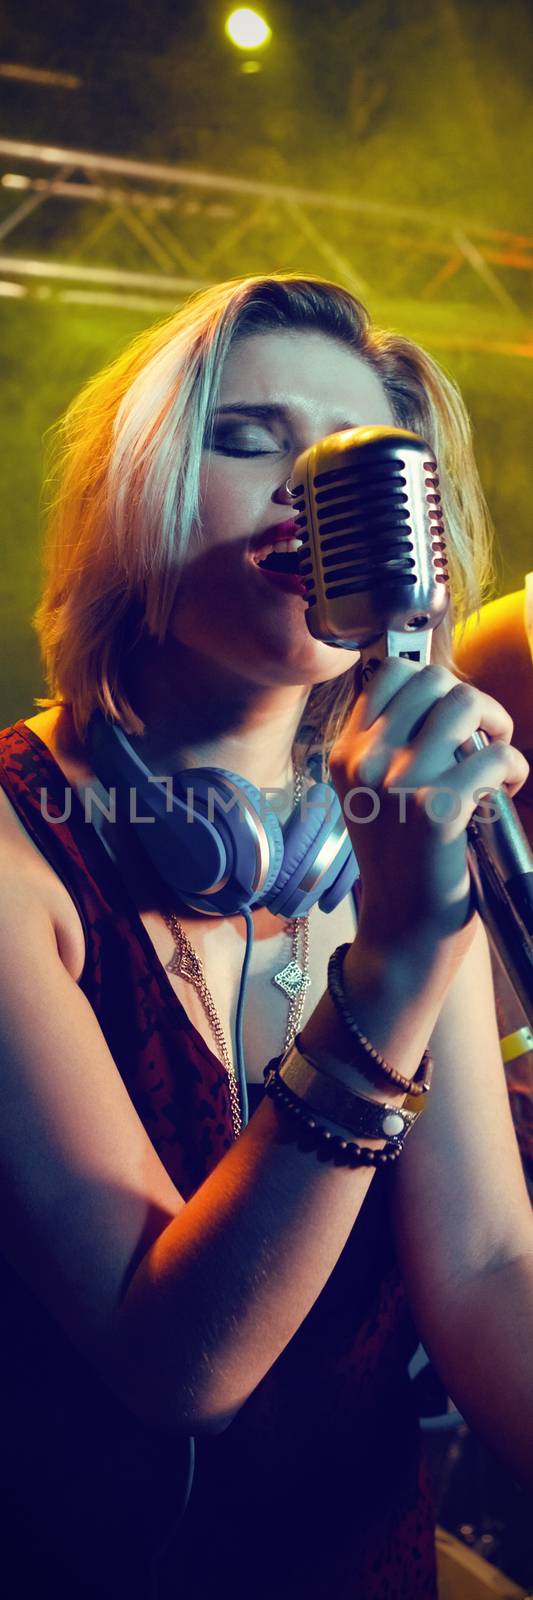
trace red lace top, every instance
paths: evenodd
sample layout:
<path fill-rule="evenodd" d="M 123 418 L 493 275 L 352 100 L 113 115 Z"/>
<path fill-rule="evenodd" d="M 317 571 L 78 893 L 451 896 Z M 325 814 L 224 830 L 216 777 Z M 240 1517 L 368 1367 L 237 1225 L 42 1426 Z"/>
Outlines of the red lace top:
<path fill-rule="evenodd" d="M 304 1591 L 308 1600 L 399 1600 L 436 1600 L 432 1509 L 406 1366 L 417 1343 L 395 1257 L 389 1218 L 390 1173 L 377 1173 L 364 1207 L 328 1282 L 303 1324 L 224 1434 L 198 1442 L 195 1480 L 187 1514 L 159 1567 L 158 1591 L 150 1587 L 151 1562 L 180 1504 L 188 1461 L 187 1441 L 145 1428 L 124 1411 L 17 1274 L 4 1264 L 0 1316 L 1 1500 L 5 1516 L 0 1561 L 16 1561 L 19 1600 L 48 1588 L 58 1600 L 152 1599 L 152 1595 L 198 1600 L 231 1586 L 233 1600 L 295 1600 Z M 191 1022 L 171 985 L 117 871 L 54 760 L 37 736 L 21 722 L 0 734 L 0 781 L 27 831 L 68 888 L 85 927 L 87 956 L 81 982 L 142 1122 L 179 1190 L 188 1199 L 233 1141 L 225 1070 Z"/>

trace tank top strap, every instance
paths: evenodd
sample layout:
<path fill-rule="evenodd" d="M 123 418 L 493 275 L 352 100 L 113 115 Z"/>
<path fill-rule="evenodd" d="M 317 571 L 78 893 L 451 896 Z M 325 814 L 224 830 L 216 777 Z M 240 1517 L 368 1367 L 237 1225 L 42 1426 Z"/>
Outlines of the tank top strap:
<path fill-rule="evenodd" d="M 93 826 L 85 820 L 83 805 L 46 746 L 22 720 L 0 732 L 0 783 L 30 837 L 65 886 L 78 911 L 85 934 L 86 958 L 80 986 L 91 1004 L 121 1076 L 158 1153 L 182 1193 L 188 1197 L 234 1141 L 226 1070 L 188 1017 L 167 976 L 137 910 Z"/>

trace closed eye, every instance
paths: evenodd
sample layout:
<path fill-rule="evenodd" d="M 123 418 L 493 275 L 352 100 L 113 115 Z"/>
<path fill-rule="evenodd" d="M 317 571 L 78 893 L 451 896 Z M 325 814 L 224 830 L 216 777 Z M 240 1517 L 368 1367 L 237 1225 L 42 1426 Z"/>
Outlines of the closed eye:
<path fill-rule="evenodd" d="M 240 456 L 269 454 L 276 453 L 279 447 L 270 430 L 264 427 L 252 426 L 240 427 L 227 429 L 215 432 L 213 447 L 218 453 Z"/>

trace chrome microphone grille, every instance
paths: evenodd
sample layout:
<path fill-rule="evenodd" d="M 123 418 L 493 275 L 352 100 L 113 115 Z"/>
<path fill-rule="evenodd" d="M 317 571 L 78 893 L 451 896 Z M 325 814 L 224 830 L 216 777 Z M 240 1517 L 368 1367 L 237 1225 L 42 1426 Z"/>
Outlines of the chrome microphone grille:
<path fill-rule="evenodd" d="M 300 520 L 299 569 L 306 585 L 308 626 L 315 637 L 356 649 L 392 626 L 400 631 L 436 626 L 448 607 L 448 570 L 437 465 L 429 446 L 417 435 L 404 429 L 369 427 L 343 431 L 325 438 L 297 459 L 294 471 L 293 503 Z"/>

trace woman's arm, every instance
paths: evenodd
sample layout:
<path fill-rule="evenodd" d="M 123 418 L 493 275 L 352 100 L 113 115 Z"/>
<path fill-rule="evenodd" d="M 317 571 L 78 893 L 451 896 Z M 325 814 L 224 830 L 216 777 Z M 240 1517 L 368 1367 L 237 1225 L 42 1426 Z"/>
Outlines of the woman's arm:
<path fill-rule="evenodd" d="M 221 1426 L 240 1407 L 297 1330 L 330 1275 L 368 1192 L 372 1173 L 328 1167 L 296 1149 L 292 1133 L 271 1100 L 262 1105 L 239 1140 L 187 1203 L 172 1184 L 133 1106 L 90 1005 L 65 966 L 58 951 L 58 930 L 32 879 L 11 851 L 0 849 L 3 889 L 0 929 L 0 1248 L 131 1410 L 160 1426 L 195 1432 Z M 389 994 L 386 972 L 369 1008 L 377 1037 L 382 1011 L 402 1021 L 402 1002 Z M 430 1031 L 449 980 L 443 967 L 429 1005 L 422 995 L 420 1027 Z M 400 1071 L 415 1070 L 413 1047 L 396 1052 Z M 335 1018 L 327 996 L 318 1009 L 330 1017 L 329 1038 L 334 1041 Z M 362 972 L 365 951 L 360 947 L 355 967 Z"/>
<path fill-rule="evenodd" d="M 0 1245 L 130 1408 L 154 1422 L 191 1431 L 220 1425 L 240 1407 L 295 1333 L 329 1277 L 365 1199 L 371 1178 L 367 1170 L 336 1169 L 296 1150 L 285 1118 L 269 1100 L 261 1105 L 245 1132 L 187 1204 L 172 1185 L 132 1105 L 91 1008 L 61 959 L 53 917 L 11 848 L 0 849 L 4 882 L 0 930 L 0 1025 L 3 1056 L 0 1080 Z M 503 709 L 452 681 L 436 669 L 414 675 L 408 662 L 385 663 L 358 702 L 335 750 L 332 769 L 342 798 L 352 784 L 382 781 L 383 816 L 363 833 L 363 908 L 360 933 L 348 954 L 345 971 L 361 1026 L 404 1076 L 412 1075 L 472 935 L 463 828 L 474 806 L 473 790 L 480 781 L 521 783 L 525 764 L 505 743 L 511 728 Z M 321 1050 L 333 1071 L 349 1071 L 352 1054 L 327 995 L 304 1029 L 304 1043 Z M 425 785 L 452 780 L 465 801 L 466 817 L 443 840 L 424 808 Z M 455 747 L 479 725 L 505 740 L 449 769 Z M 406 828 L 399 825 L 387 786 L 399 779 L 413 788 Z"/>
<path fill-rule="evenodd" d="M 431 1042 L 435 1063 L 432 1091 L 423 1114 L 409 1138 L 394 1178 L 393 1209 L 400 1257 L 420 1337 L 458 1407 L 481 1435 L 507 1458 L 512 1469 L 533 1483 L 533 1219 L 512 1122 L 498 1038 L 487 940 L 481 924 L 447 994 Z"/>

